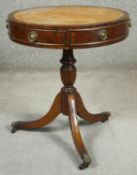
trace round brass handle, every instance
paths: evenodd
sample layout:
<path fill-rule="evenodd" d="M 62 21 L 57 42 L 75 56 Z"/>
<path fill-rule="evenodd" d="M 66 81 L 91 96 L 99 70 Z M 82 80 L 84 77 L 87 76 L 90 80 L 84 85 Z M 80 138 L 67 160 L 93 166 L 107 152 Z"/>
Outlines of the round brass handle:
<path fill-rule="evenodd" d="M 101 40 L 106 40 L 108 36 L 107 30 L 103 29 L 101 30 L 100 30 L 98 34 L 98 38 Z"/>
<path fill-rule="evenodd" d="M 38 35 L 35 31 L 31 31 L 30 33 L 29 31 L 28 38 L 30 42 L 36 42 L 38 39 Z"/>

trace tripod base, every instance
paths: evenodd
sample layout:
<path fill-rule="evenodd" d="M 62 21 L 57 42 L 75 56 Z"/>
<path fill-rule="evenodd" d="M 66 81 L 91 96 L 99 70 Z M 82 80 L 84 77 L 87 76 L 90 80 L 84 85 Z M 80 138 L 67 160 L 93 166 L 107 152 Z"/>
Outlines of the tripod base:
<path fill-rule="evenodd" d="M 103 122 L 107 121 L 110 115 L 111 115 L 109 112 L 105 112 L 97 114 L 92 114 L 88 112 L 84 105 L 84 104 L 80 95 L 77 91 L 75 87 L 73 87 L 73 83 L 75 82 L 76 74 L 76 69 L 74 65 L 75 61 L 72 50 L 64 50 L 63 55 L 63 59 L 62 57 L 61 62 L 63 65 L 60 70 L 61 74 L 61 78 L 64 85 L 64 86 L 55 98 L 53 103 L 49 111 L 46 115 L 41 118 L 37 120 L 26 122 L 22 121 L 14 122 L 11 124 L 12 128 L 11 132 L 13 133 L 17 131 L 18 130 L 31 129 L 35 129 L 40 128 L 50 123 L 61 113 L 62 113 L 68 117 L 72 134 L 73 139 L 76 149 L 80 156 L 83 161 L 83 162 L 79 167 L 79 169 L 83 169 L 88 167 L 91 162 L 91 160 L 89 156 L 81 136 L 77 120 L 77 115 L 83 119 L 87 121 L 92 123 L 99 122 L 99 121 Z"/>
<path fill-rule="evenodd" d="M 56 97 L 51 108 L 47 114 L 41 118 L 37 120 L 33 121 L 26 122 L 22 121 L 14 122 L 11 124 L 12 128 L 11 132 L 13 133 L 17 131 L 18 130 L 31 129 L 35 129 L 40 128 L 50 123 L 61 113 L 62 113 L 68 116 L 70 124 L 72 134 L 75 146 L 79 154 L 83 161 L 83 162 L 79 167 L 79 169 L 83 169 L 88 167 L 91 162 L 91 160 L 86 149 L 82 139 L 78 125 L 77 119 L 77 115 L 85 120 L 90 122 L 92 123 L 100 121 L 103 122 L 107 121 L 110 115 L 112 115 L 108 112 L 105 112 L 97 114 L 92 114 L 87 111 L 82 101 L 81 97 L 77 91 L 76 91 L 72 93 L 66 93 L 62 90 Z"/>

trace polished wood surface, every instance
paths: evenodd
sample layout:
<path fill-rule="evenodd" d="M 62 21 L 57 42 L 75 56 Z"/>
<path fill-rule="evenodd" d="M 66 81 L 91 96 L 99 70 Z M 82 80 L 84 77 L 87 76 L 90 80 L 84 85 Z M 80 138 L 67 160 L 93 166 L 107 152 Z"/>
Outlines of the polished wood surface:
<path fill-rule="evenodd" d="M 56 97 L 51 107 L 51 108 L 48 113 L 41 118 L 37 120 L 25 122 L 23 121 L 17 122 L 13 122 L 12 125 L 13 129 L 14 127 L 13 132 L 17 130 L 18 129 L 37 129 L 49 124 L 61 113 L 61 99 L 60 92 Z"/>
<path fill-rule="evenodd" d="M 72 94 L 68 94 L 67 96 L 69 111 L 69 117 L 70 125 L 71 129 L 74 142 L 76 148 L 78 153 L 79 153 L 80 156 L 83 160 L 84 161 L 83 164 L 81 164 L 79 168 L 81 169 L 87 167 L 88 167 L 88 166 L 91 162 L 91 160 L 86 149 L 80 133 L 80 132 L 77 120 L 77 114 L 76 103 L 75 96 Z"/>
<path fill-rule="evenodd" d="M 91 160 L 89 156 L 81 136 L 77 120 L 77 115 L 78 115 L 85 120 L 93 123 L 95 122 L 99 122 L 99 121 L 103 122 L 107 121 L 110 115 L 112 115 L 108 112 L 104 112 L 99 114 L 92 114 L 88 112 L 87 111 L 85 107 L 79 94 L 76 89 L 73 85 L 76 79 L 76 68 L 74 64 L 75 64 L 76 60 L 73 55 L 73 50 L 69 49 L 70 50 L 63 50 L 63 55 L 60 61 L 62 64 L 60 71 L 61 78 L 63 85 L 64 85 L 59 93 L 56 97 L 51 108 L 48 113 L 41 118 L 37 120 L 24 122 L 24 121 L 13 122 L 11 126 L 12 126 L 12 132 L 15 132 L 16 130 L 33 129 L 37 129 L 46 125 L 53 121 L 57 116 L 61 113 L 69 117 L 70 127 L 71 127 L 72 135 L 76 149 L 80 156 L 83 161 L 83 163 L 78 168 L 83 169 L 89 166 L 91 162 Z"/>
<path fill-rule="evenodd" d="M 85 106 L 80 95 L 74 85 L 76 79 L 77 71 L 75 66 L 76 60 L 73 54 L 73 48 L 84 48 L 97 47 L 112 44 L 124 40 L 128 35 L 131 24 L 128 13 L 124 11 L 117 9 L 101 7 L 89 6 L 60 6 L 56 7 L 44 7 L 29 9 L 18 11 L 9 14 L 7 22 L 7 26 L 9 31 L 9 38 L 15 42 L 29 46 L 37 47 L 50 48 L 63 49 L 63 55 L 60 61 L 61 63 L 60 74 L 63 86 L 58 94 L 55 99 L 48 113 L 39 119 L 32 121 L 20 121 L 12 123 L 12 132 L 15 132 L 16 130 L 31 129 L 36 129 L 44 126 L 50 123 L 61 113 L 68 116 L 69 121 L 72 135 L 75 146 L 83 162 L 79 167 L 81 169 L 87 168 L 90 164 L 91 160 L 83 141 L 81 136 L 80 131 L 78 124 L 77 117 L 78 116 L 87 121 L 91 123 L 98 122 L 104 122 L 108 120 L 111 114 L 110 112 L 104 112 L 96 114 L 93 114 L 88 111 Z"/>
<path fill-rule="evenodd" d="M 111 114 L 109 112 L 105 112 L 96 114 L 92 114 L 88 112 L 85 106 L 79 93 L 77 91 L 76 94 L 77 108 L 77 112 L 80 117 L 85 120 L 92 123 L 100 121 L 105 122 Z"/>
<path fill-rule="evenodd" d="M 77 48 L 86 48 L 102 46 L 115 43 L 120 41 L 124 39 L 128 36 L 129 27 L 130 25 L 130 21 L 128 13 L 124 11 L 116 9 L 110 8 L 90 6 L 58 6 L 56 7 L 46 7 L 27 9 L 19 11 L 14 12 L 9 15 L 7 20 L 9 31 L 9 35 L 12 40 L 18 43 L 30 46 L 46 48 L 70 49 Z"/>

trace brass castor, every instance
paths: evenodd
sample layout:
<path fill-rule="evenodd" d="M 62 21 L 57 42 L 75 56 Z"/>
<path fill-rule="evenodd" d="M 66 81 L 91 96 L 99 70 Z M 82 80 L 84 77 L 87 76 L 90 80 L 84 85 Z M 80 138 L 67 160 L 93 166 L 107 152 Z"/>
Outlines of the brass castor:
<path fill-rule="evenodd" d="M 83 162 L 84 163 L 80 164 L 79 169 L 82 170 L 86 168 L 89 168 L 87 167 L 91 164 L 91 160 L 89 156 L 87 155 L 89 154 L 86 154 L 82 156 Z"/>
<path fill-rule="evenodd" d="M 104 114 L 104 116 L 101 121 L 102 123 L 103 121 L 103 123 L 107 121 L 111 115 L 111 113 L 109 112 L 104 112 L 101 114 Z"/>

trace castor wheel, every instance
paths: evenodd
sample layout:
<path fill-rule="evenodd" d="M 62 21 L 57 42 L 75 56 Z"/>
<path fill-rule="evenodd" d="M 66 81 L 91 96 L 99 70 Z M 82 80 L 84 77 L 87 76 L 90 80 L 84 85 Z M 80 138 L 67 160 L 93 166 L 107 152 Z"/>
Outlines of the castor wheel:
<path fill-rule="evenodd" d="M 17 130 L 17 128 L 13 127 L 11 129 L 11 133 L 15 133 Z"/>
<path fill-rule="evenodd" d="M 109 112 L 104 112 L 103 115 L 104 115 L 101 120 L 102 123 L 103 121 L 103 123 L 107 121 L 111 115 L 111 113 Z"/>
<path fill-rule="evenodd" d="M 13 122 L 11 125 L 11 133 L 15 133 L 19 128 L 19 122 Z"/>
<path fill-rule="evenodd" d="M 82 170 L 86 168 L 88 168 L 88 167 L 90 163 L 84 162 L 79 166 L 80 171 L 81 170 Z"/>
<path fill-rule="evenodd" d="M 87 167 L 91 164 L 91 160 L 89 156 L 87 155 L 89 154 L 86 154 L 82 156 L 83 162 L 84 163 L 80 164 L 79 169 L 82 170 L 86 168 L 89 168 Z"/>

